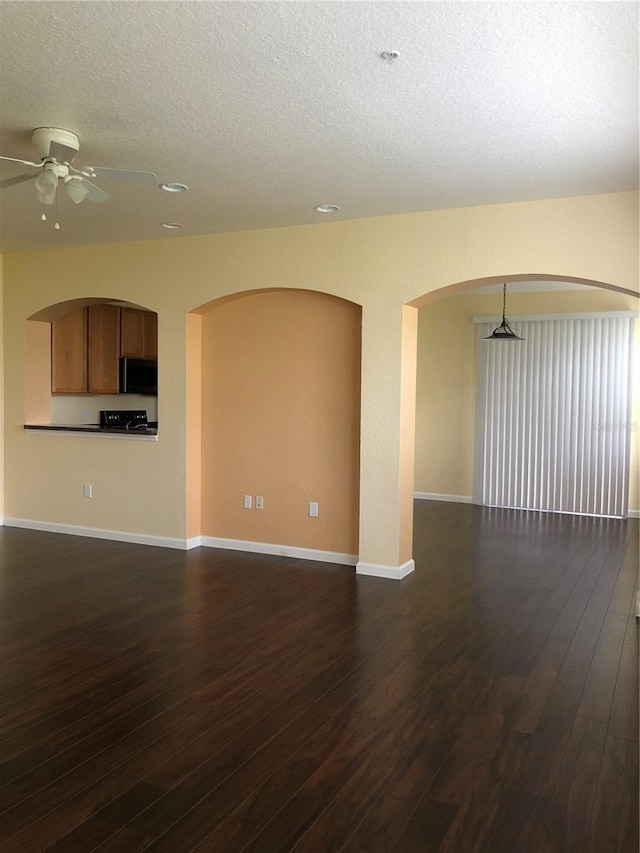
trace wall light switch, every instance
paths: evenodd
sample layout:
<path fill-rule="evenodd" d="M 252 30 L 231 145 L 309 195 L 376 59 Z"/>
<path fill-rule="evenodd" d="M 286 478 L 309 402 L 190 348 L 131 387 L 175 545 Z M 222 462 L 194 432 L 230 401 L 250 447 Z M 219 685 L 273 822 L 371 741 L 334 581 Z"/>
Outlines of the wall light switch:
<path fill-rule="evenodd" d="M 255 506 L 256 510 L 263 510 L 264 502 L 263 496 L 256 496 Z"/>
<path fill-rule="evenodd" d="M 251 509 L 252 505 L 252 496 L 250 495 L 245 495 L 244 498 L 244 508 L 247 509 Z"/>
<path fill-rule="evenodd" d="M 92 485 L 90 484 L 84 484 L 83 487 L 83 492 L 84 498 L 92 498 Z"/>
<path fill-rule="evenodd" d="M 309 516 L 314 518 L 319 516 L 318 515 L 318 502 L 309 502 Z"/>

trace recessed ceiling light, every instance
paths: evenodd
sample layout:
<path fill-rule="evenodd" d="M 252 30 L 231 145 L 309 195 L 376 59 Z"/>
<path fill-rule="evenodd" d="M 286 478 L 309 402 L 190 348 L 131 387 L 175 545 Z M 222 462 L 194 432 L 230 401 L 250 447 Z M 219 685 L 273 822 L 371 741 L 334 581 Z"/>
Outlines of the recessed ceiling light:
<path fill-rule="evenodd" d="M 175 222 L 163 222 L 161 227 L 168 229 L 179 229 L 184 227 L 183 224 Z"/>
<path fill-rule="evenodd" d="M 399 55 L 398 51 L 383 51 L 380 55 L 381 59 L 389 63 L 393 62 L 398 59 Z"/>
<path fill-rule="evenodd" d="M 180 183 L 174 182 L 165 182 L 160 184 L 160 188 L 165 191 L 175 193 L 179 193 L 188 191 L 188 186 Z"/>
<path fill-rule="evenodd" d="M 337 205 L 333 204 L 320 204 L 315 207 L 315 210 L 320 213 L 334 213 L 339 212 L 341 208 Z"/>

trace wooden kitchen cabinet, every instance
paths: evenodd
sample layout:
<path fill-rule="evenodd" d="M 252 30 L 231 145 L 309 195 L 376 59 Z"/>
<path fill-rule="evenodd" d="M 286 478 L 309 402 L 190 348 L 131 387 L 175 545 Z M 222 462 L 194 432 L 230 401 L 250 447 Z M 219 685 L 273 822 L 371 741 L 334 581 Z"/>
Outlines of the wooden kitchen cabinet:
<path fill-rule="evenodd" d="M 119 394 L 120 316 L 120 307 L 112 305 L 99 303 L 75 310 L 52 322 L 52 379 L 51 388 L 53 394 Z"/>
<path fill-rule="evenodd" d="M 157 314 L 150 312 L 141 312 L 142 316 L 142 335 L 141 354 L 143 358 L 157 359 Z"/>
<path fill-rule="evenodd" d="M 157 358 L 157 316 L 154 312 L 143 311 L 138 309 L 122 308 L 120 313 L 121 321 L 120 356 L 154 359 Z"/>
<path fill-rule="evenodd" d="M 107 304 L 90 305 L 87 312 L 88 367 L 87 374 L 87 391 L 91 394 L 117 394 L 119 390 L 120 317 L 120 308 L 116 306 Z"/>
<path fill-rule="evenodd" d="M 79 308 L 52 322 L 52 382 L 51 387 L 52 393 L 63 394 L 78 394 L 87 393 L 87 371 L 88 367 L 87 352 L 87 308 Z"/>

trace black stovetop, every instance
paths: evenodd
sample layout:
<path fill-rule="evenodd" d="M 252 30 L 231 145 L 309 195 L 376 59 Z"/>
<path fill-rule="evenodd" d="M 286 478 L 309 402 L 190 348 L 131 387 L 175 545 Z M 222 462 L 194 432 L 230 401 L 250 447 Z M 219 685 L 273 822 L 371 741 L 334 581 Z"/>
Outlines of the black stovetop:
<path fill-rule="evenodd" d="M 100 410 L 100 428 L 134 430 L 146 429 L 148 425 L 147 414 L 146 410 Z"/>

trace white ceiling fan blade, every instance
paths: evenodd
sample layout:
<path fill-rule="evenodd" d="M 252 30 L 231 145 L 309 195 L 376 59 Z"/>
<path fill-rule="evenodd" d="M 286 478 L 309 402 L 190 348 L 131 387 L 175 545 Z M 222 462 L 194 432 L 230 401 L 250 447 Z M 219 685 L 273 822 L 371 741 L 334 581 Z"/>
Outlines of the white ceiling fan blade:
<path fill-rule="evenodd" d="M 89 191 L 86 197 L 91 203 L 101 203 L 109 201 L 112 197 L 85 178 L 82 182 L 82 185 L 88 189 Z"/>
<path fill-rule="evenodd" d="M 0 181 L 0 189 L 4 189 L 11 186 L 27 181 L 34 180 L 37 178 L 37 174 L 24 174 L 11 178 Z"/>
<path fill-rule="evenodd" d="M 91 177 L 110 179 L 143 185 L 158 185 L 158 179 L 155 173 L 98 167 L 87 167 L 82 173 Z"/>
<path fill-rule="evenodd" d="M 35 167 L 39 168 L 43 166 L 43 163 L 36 163 L 16 158 L 7 157 L 3 156 L 0 156 L 0 160 L 3 160 L 18 163 L 22 165 Z"/>

